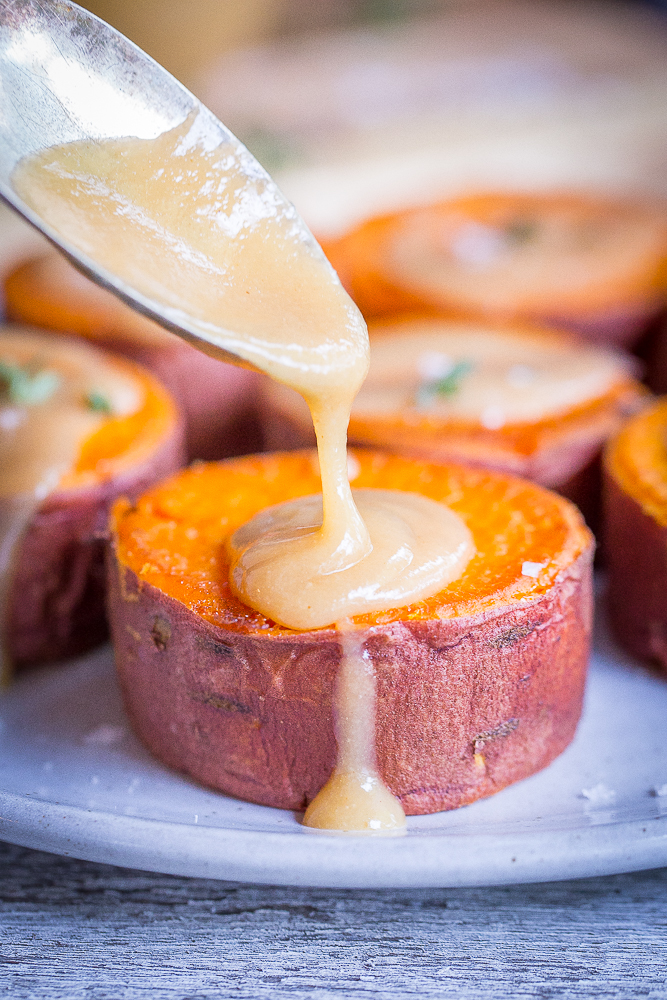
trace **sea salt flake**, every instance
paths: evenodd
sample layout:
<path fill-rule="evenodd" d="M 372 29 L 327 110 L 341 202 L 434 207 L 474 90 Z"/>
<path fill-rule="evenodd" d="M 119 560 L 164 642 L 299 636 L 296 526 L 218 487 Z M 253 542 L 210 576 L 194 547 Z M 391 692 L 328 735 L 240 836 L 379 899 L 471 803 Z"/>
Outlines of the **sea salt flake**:
<path fill-rule="evenodd" d="M 536 375 L 535 370 L 529 366 L 522 364 L 517 364 L 510 367 L 507 373 L 507 381 L 513 388 L 524 388 L 530 385 L 535 381 Z"/>
<path fill-rule="evenodd" d="M 582 789 L 581 795 L 590 802 L 595 805 L 608 805 L 613 804 L 616 800 L 616 792 L 603 783 L 600 783 L 588 789 Z"/>
<path fill-rule="evenodd" d="M 103 724 L 86 734 L 83 739 L 84 744 L 89 745 L 110 746 L 121 741 L 125 735 L 124 727 L 116 725 Z"/>
<path fill-rule="evenodd" d="M 451 243 L 451 249 L 455 257 L 462 263 L 475 270 L 484 268 L 494 263 L 505 248 L 505 241 L 501 233 L 490 227 L 476 223 L 468 223 L 461 227 Z"/>
<path fill-rule="evenodd" d="M 503 427 L 505 423 L 505 415 L 501 408 L 491 404 L 483 409 L 480 418 L 480 422 L 482 426 L 489 430 L 497 430 Z"/>
<path fill-rule="evenodd" d="M 23 421 L 25 414 L 20 410 L 16 408 L 4 408 L 0 410 L 0 428 L 6 431 L 10 431 L 16 429 Z"/>
<path fill-rule="evenodd" d="M 544 567 L 545 567 L 546 563 L 540 563 L 528 561 L 524 561 L 522 564 L 521 574 L 532 578 L 537 578 Z"/>
<path fill-rule="evenodd" d="M 417 361 L 417 372 L 421 380 L 427 382 L 436 382 L 450 374 L 455 366 L 455 362 L 451 357 L 444 353 L 435 351 L 426 351 L 419 354 Z"/>

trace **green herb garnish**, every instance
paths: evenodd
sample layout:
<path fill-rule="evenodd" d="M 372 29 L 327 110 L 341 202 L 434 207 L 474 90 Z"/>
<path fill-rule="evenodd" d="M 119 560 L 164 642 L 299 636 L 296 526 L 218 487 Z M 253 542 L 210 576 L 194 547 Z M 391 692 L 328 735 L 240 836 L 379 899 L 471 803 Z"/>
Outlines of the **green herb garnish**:
<path fill-rule="evenodd" d="M 507 239 L 512 243 L 518 245 L 524 244 L 534 239 L 538 233 L 538 223 L 534 220 L 527 218 L 517 218 L 505 227 L 505 234 Z"/>
<path fill-rule="evenodd" d="M 36 405 L 46 402 L 58 388 L 61 382 L 61 377 L 57 372 L 43 369 L 32 372 L 28 367 L 23 367 L 0 359 L 0 393 L 12 403 L 20 405 Z"/>
<path fill-rule="evenodd" d="M 362 0 L 357 5 L 355 20 L 362 23 L 381 24 L 404 20 L 414 14 L 414 0 Z"/>
<path fill-rule="evenodd" d="M 106 415 L 111 415 L 113 411 L 110 400 L 104 395 L 97 391 L 91 391 L 85 398 L 86 405 L 93 411 L 102 413 Z"/>
<path fill-rule="evenodd" d="M 462 360 L 455 363 L 447 374 L 435 380 L 422 384 L 416 393 L 416 404 L 418 408 L 427 408 L 433 405 L 439 396 L 449 397 L 453 395 L 460 389 L 462 381 L 473 369 L 474 365 L 469 360 Z"/>

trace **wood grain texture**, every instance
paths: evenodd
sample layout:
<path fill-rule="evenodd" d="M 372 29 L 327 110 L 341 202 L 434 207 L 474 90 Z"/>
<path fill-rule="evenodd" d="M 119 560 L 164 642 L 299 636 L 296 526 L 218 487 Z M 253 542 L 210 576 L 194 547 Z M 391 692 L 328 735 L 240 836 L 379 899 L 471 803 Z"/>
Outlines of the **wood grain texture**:
<path fill-rule="evenodd" d="M 661 1000 L 667 997 L 667 870 L 550 884 L 476 889 L 360 891 L 261 887 L 150 874 L 63 858 L 0 843 L 0 995 L 17 1000 L 203 1000 L 218 998 L 313 1000 L 366 997 L 382 1000 L 416 997 L 482 1000 L 611 998 Z"/>

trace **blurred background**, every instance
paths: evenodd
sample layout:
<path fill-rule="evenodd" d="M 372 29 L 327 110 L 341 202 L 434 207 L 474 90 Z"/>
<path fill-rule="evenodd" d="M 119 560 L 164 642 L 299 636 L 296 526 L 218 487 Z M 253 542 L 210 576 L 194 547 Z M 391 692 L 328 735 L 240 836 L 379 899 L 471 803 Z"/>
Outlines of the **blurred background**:
<path fill-rule="evenodd" d="M 84 5 L 120 29 L 181 79 L 239 136 L 279 182 L 318 237 L 327 241 L 372 215 L 479 189 L 527 190 L 564 189 L 665 198 L 667 186 L 667 0 L 334 0 L 94 0 Z M 39 238 L 1 208 L 0 272 L 39 244 Z"/>
<path fill-rule="evenodd" d="M 623 193 L 667 195 L 667 2 L 560 2 L 556 0 L 335 0 L 98 0 L 84 5 L 123 31 L 188 85 L 238 135 L 277 178 L 317 234 L 326 238 L 373 214 L 479 187 L 520 188 L 577 187 Z"/>

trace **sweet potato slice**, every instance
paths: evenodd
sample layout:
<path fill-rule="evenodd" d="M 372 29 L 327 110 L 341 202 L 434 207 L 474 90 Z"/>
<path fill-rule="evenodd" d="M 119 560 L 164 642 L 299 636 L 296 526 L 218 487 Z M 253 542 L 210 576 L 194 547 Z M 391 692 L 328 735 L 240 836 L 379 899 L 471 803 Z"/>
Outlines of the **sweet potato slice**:
<path fill-rule="evenodd" d="M 180 468 L 184 460 L 184 423 L 170 395 L 150 374 L 126 359 L 108 357 L 108 363 L 119 368 L 139 383 L 144 394 L 141 409 L 129 416 L 109 419 L 82 444 L 75 469 L 63 477 L 57 489 L 50 493 L 36 510 L 15 553 L 7 615 L 5 643 L 12 661 L 17 665 L 55 660 L 81 653 L 106 637 L 104 550 L 110 508 L 119 496 L 137 497 L 157 481 Z"/>
<path fill-rule="evenodd" d="M 136 361 L 154 373 L 173 395 L 185 415 L 188 452 L 191 458 L 218 458 L 255 450 L 259 442 L 257 421 L 254 409 L 256 374 L 211 358 L 132 309 L 81 274 L 60 253 L 54 252 L 29 260 L 10 273 L 5 282 L 6 310 L 8 319 L 53 331 L 76 334 Z"/>
<path fill-rule="evenodd" d="M 556 490 L 579 505 L 590 524 L 596 525 L 599 499 L 599 459 L 604 442 L 647 401 L 647 392 L 633 376 L 634 361 L 622 353 L 586 343 L 569 333 L 542 330 L 517 324 L 465 321 L 442 317 L 413 315 L 370 323 L 371 365 L 368 378 L 353 406 L 348 434 L 351 443 L 434 461 L 463 462 L 525 477 Z M 273 450 L 313 446 L 315 439 L 309 412 L 299 395 L 269 380 L 262 384 L 262 417 L 265 445 Z M 456 364 L 474 357 L 472 375 L 464 375 L 460 389 L 453 385 L 443 404 L 421 408 L 415 400 L 420 357 L 432 356 L 435 349 Z M 526 387 L 519 386 L 509 404 L 531 405 L 522 419 L 510 418 L 496 426 L 485 418 L 485 405 L 512 375 L 534 378 Z M 468 382 L 487 363 L 489 372 L 480 388 L 480 411 L 476 414 L 468 399 L 460 406 L 456 400 Z M 587 374 L 581 390 L 569 401 L 548 394 L 569 387 L 585 367 Z"/>
<path fill-rule="evenodd" d="M 520 319 L 572 330 L 592 340 L 626 346 L 634 342 L 664 306 L 667 269 L 667 213 L 659 206 L 570 194 L 487 193 L 465 197 L 371 219 L 338 240 L 325 244 L 326 253 L 363 313 L 369 317 L 425 308 L 504 319 Z"/>
<path fill-rule="evenodd" d="M 604 459 L 604 482 L 605 548 L 609 565 L 609 605 L 612 629 L 619 643 L 633 655 L 652 661 L 667 673 L 667 400 L 663 399 L 636 417 L 609 443 Z"/>
<path fill-rule="evenodd" d="M 581 708 L 590 634 L 592 539 L 577 510 L 563 498 L 516 478 L 459 466 L 441 466 L 378 453 L 357 451 L 354 486 L 408 489 L 447 503 L 467 521 L 478 549 L 462 577 L 433 598 L 407 607 L 358 617 L 354 621 L 375 668 L 377 683 L 376 747 L 381 777 L 411 815 L 453 808 L 487 795 L 548 765 L 572 740 Z M 137 734 L 160 760 L 208 785 L 249 801 L 285 808 L 303 809 L 327 780 L 336 759 L 332 694 L 341 654 L 335 628 L 300 633 L 280 627 L 239 602 L 230 592 L 224 541 L 230 532 L 267 505 L 319 490 L 317 459 L 312 451 L 250 457 L 191 468 L 145 494 L 135 506 L 119 501 L 112 515 L 113 547 L 109 555 L 109 609 L 118 670 L 127 710 Z"/>

